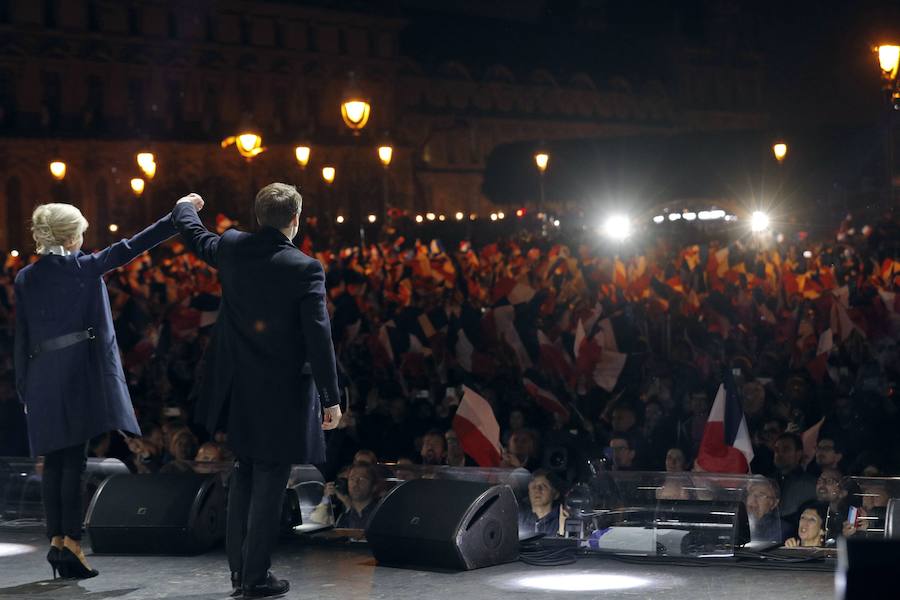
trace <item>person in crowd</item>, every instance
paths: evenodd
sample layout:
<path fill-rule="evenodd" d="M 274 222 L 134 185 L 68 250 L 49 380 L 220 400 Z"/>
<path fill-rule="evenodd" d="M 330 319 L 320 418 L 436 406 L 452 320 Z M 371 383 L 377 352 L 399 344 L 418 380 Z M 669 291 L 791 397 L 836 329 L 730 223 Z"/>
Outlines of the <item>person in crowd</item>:
<path fill-rule="evenodd" d="M 474 465 L 462 449 L 458 436 L 455 430 L 451 428 L 445 431 L 444 436 L 447 449 L 447 456 L 446 461 L 447 465 L 455 467 L 469 466 Z"/>
<path fill-rule="evenodd" d="M 375 452 L 369 449 L 360 449 L 354 454 L 353 461 L 354 464 L 364 464 L 377 465 L 379 461 Z"/>
<path fill-rule="evenodd" d="M 687 470 L 687 461 L 682 448 L 674 447 L 668 449 L 665 458 L 665 470 L 668 472 L 682 472 Z"/>
<path fill-rule="evenodd" d="M 420 460 L 422 465 L 442 465 L 446 463 L 447 451 L 446 442 L 443 434 L 437 430 L 430 430 L 423 436 L 420 454 Z"/>
<path fill-rule="evenodd" d="M 780 500 L 780 494 L 776 483 L 769 479 L 755 479 L 748 486 L 745 502 L 751 529 L 751 540 L 756 541 L 772 541 L 781 543 L 784 539 L 784 533 L 780 513 L 778 509 Z"/>
<path fill-rule="evenodd" d="M 537 434 L 534 430 L 528 429 L 519 429 L 511 434 L 509 439 L 508 448 L 503 453 L 500 466 L 511 468 L 523 468 L 530 470 L 537 468 L 540 456 L 539 449 L 540 442 Z"/>
<path fill-rule="evenodd" d="M 208 431 L 217 431 L 220 422 L 227 422 L 228 442 L 237 456 L 229 486 L 226 545 L 233 590 L 251 598 L 280 595 L 289 591 L 289 581 L 277 579 L 269 570 L 281 512 L 282 500 L 293 463 L 322 463 L 326 457 L 323 429 L 335 429 L 341 420 L 339 388 L 325 290 L 325 274 L 321 263 L 300 251 L 292 242 L 299 230 L 302 198 L 294 186 L 274 182 L 258 190 L 253 207 L 261 230 L 251 235 L 231 228 L 220 236 L 205 229 L 197 213 L 204 201 L 192 193 L 177 202 L 172 216 L 187 245 L 199 258 L 218 270 L 223 296 L 213 341 L 207 353 L 203 388 L 197 414 Z"/>
<path fill-rule="evenodd" d="M 99 573 L 89 566 L 81 547 L 82 519 L 81 479 L 86 466 L 86 442 L 113 429 L 140 433 L 122 367 L 104 276 L 176 234 L 169 214 L 128 240 L 124 239 L 96 253 L 84 254 L 81 250 L 88 222 L 74 205 L 53 203 L 38 206 L 32 214 L 31 227 L 39 259 L 17 272 L 14 285 L 16 311 L 14 355 L 16 388 L 27 413 L 28 433 L 32 456 L 44 455 L 42 490 L 50 548 L 46 557 L 54 572 L 67 577 L 88 578 Z"/>
<path fill-rule="evenodd" d="M 636 449 L 629 437 L 616 435 L 610 440 L 609 445 L 612 457 L 612 464 L 611 466 L 613 470 L 622 471 L 635 470 Z"/>
<path fill-rule="evenodd" d="M 790 548 L 801 547 L 822 547 L 825 541 L 825 523 L 827 507 L 824 504 L 812 503 L 805 503 L 799 513 L 797 532 L 797 536 L 789 538 L 785 541 L 785 545 Z"/>
<path fill-rule="evenodd" d="M 346 509 L 336 521 L 336 527 L 351 529 L 366 529 L 377 504 L 376 490 L 380 487 L 378 472 L 372 465 L 363 463 L 353 465 L 347 474 L 347 501 L 345 505 Z"/>
<path fill-rule="evenodd" d="M 781 490 L 780 506 L 783 515 L 794 515 L 801 505 L 816 498 L 816 480 L 802 469 L 801 463 L 803 458 L 802 439 L 795 433 L 782 433 L 776 440 L 774 446 L 774 462 L 777 472 L 774 478 Z"/>
<path fill-rule="evenodd" d="M 538 469 L 533 472 L 528 485 L 528 504 L 519 509 L 519 529 L 520 537 L 532 534 L 541 534 L 552 536 L 558 535 L 560 518 L 559 500 L 561 496 L 562 486 L 556 475 L 546 469 Z"/>
<path fill-rule="evenodd" d="M 838 439 L 831 437 L 820 436 L 816 446 L 815 459 L 807 465 L 807 472 L 815 476 L 819 476 L 826 468 L 833 468 L 840 469 L 844 453 L 843 447 Z"/>

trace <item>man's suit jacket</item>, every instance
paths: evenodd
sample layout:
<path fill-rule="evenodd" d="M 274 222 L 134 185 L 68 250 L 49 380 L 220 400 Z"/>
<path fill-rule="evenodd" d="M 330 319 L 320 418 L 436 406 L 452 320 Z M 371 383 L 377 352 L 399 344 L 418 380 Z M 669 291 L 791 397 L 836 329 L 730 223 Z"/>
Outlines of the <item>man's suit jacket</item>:
<path fill-rule="evenodd" d="M 206 356 L 206 369 L 195 419 L 213 433 L 225 416 L 229 444 L 238 457 L 282 463 L 323 463 L 325 451 L 320 404 L 331 407 L 340 401 L 330 323 L 325 301 L 325 279 L 322 265 L 296 248 L 279 230 L 265 227 L 253 235 L 232 229 L 219 236 L 206 230 L 191 203 L 179 203 L 173 212 L 173 222 L 193 251 L 208 264 L 218 269 L 223 295 L 219 314 Z"/>

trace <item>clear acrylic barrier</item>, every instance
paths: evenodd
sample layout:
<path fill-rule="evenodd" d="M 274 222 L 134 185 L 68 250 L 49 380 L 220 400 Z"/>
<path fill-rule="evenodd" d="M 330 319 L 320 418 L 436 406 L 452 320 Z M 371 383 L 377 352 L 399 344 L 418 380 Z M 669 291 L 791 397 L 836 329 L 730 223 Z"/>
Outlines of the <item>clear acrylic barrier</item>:
<path fill-rule="evenodd" d="M 446 479 L 479 482 L 491 485 L 509 485 L 518 500 L 527 499 L 528 489 L 528 483 L 531 477 L 530 472 L 522 468 L 513 469 L 505 468 L 461 467 L 422 465 L 399 465 L 392 463 L 386 463 L 377 465 L 384 477 L 386 485 L 386 490 L 400 482 L 415 479 Z"/>
<path fill-rule="evenodd" d="M 44 515 L 41 492 L 41 477 L 43 470 L 43 458 L 34 459 L 18 457 L 0 457 L 0 523 L 7 525 L 26 525 L 30 524 L 39 525 L 43 523 Z M 85 475 L 82 480 L 83 506 L 86 511 L 93 493 L 104 479 L 111 475 L 130 472 L 125 464 L 118 460 L 109 458 L 104 459 L 88 458 Z"/>
<path fill-rule="evenodd" d="M 589 482 L 573 486 L 565 497 L 565 517 L 561 519 L 560 531 L 562 535 L 580 540 L 583 546 L 598 552 L 643 555 L 680 556 L 732 556 L 736 549 L 751 543 L 770 546 L 782 542 L 782 521 L 777 506 L 775 488 L 769 480 L 760 476 L 700 473 L 596 471 Z"/>
<path fill-rule="evenodd" d="M 883 538 L 900 539 L 900 478 L 876 477 L 845 477 L 841 485 L 843 498 L 837 501 L 842 522 L 849 522 L 849 517 L 854 517 L 851 529 L 846 527 L 844 532 L 854 536 L 878 539 Z M 855 512 L 849 507 L 855 507 Z"/>

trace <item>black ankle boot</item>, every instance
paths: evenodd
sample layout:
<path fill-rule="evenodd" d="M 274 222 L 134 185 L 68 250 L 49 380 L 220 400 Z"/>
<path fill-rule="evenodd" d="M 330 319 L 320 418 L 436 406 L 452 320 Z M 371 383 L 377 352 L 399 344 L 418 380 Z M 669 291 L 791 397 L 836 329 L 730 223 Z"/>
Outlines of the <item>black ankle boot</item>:
<path fill-rule="evenodd" d="M 234 570 L 231 574 L 231 578 L 232 590 L 231 597 L 238 597 L 242 596 L 243 592 L 241 573 Z"/>

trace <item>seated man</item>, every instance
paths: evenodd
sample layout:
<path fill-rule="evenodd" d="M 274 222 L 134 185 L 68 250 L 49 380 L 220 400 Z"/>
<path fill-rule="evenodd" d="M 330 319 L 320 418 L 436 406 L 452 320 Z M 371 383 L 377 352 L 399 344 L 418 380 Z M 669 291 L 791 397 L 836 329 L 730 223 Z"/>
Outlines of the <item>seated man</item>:
<path fill-rule="evenodd" d="M 348 485 L 348 492 L 347 497 L 349 501 L 345 511 L 337 520 L 335 526 L 339 528 L 362 529 L 366 528 L 377 504 L 377 499 L 375 493 L 379 485 L 378 471 L 371 465 L 363 463 L 357 463 L 351 467 L 347 477 Z"/>
<path fill-rule="evenodd" d="M 529 503 L 520 509 L 519 524 L 520 537 L 538 533 L 542 533 L 549 536 L 558 535 L 559 525 L 559 507 L 557 502 L 561 494 L 561 485 L 550 471 L 539 469 L 533 473 L 528 486 L 528 497 Z"/>
<path fill-rule="evenodd" d="M 780 516 L 778 509 L 780 496 L 777 484 L 769 479 L 751 482 L 747 490 L 746 505 L 751 531 L 751 539 L 755 541 L 780 542 L 784 541 L 784 533 Z"/>

